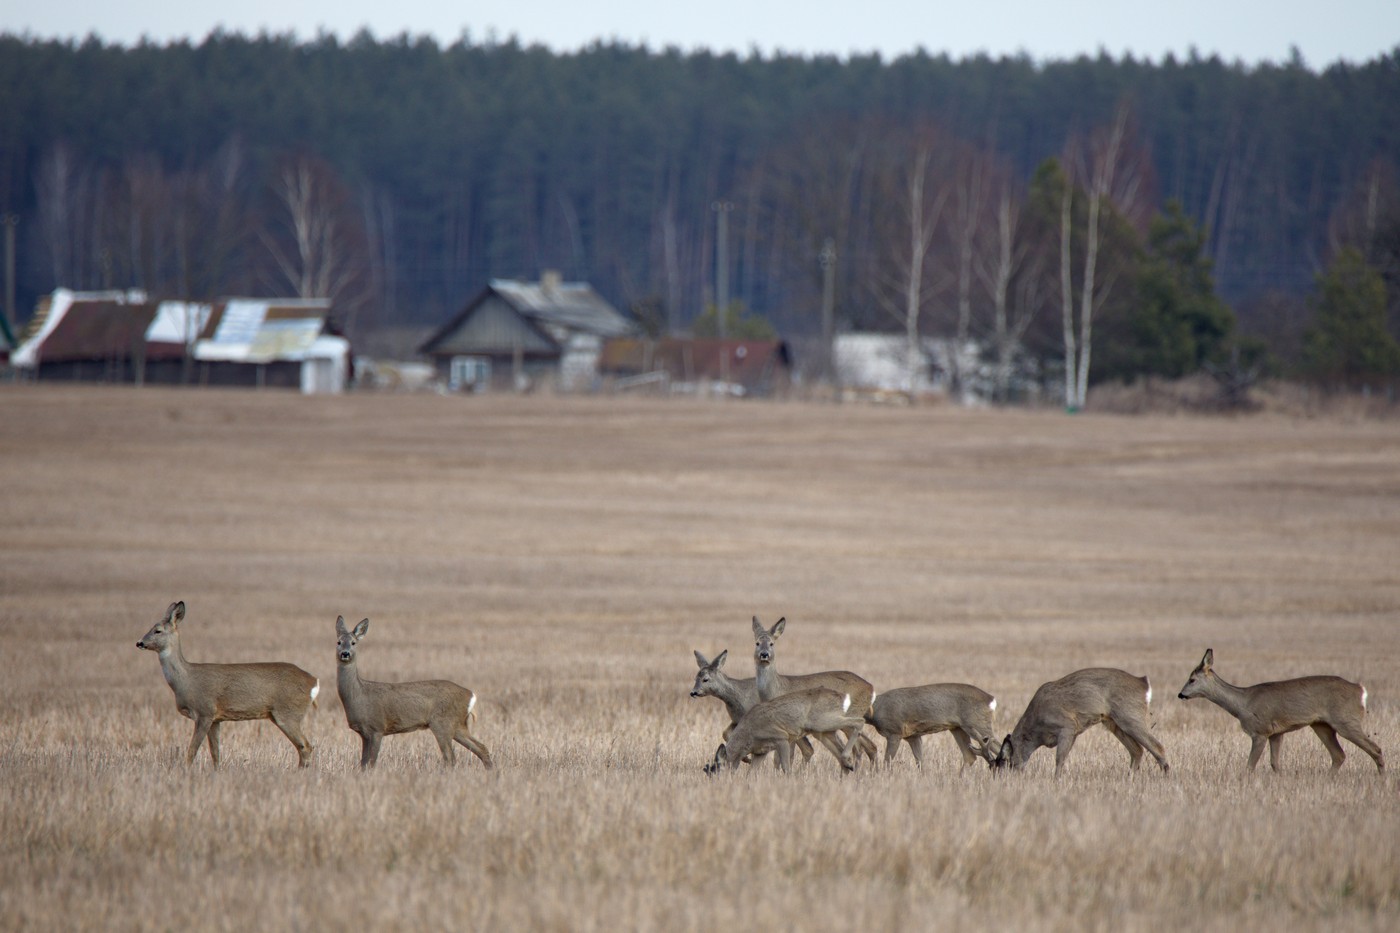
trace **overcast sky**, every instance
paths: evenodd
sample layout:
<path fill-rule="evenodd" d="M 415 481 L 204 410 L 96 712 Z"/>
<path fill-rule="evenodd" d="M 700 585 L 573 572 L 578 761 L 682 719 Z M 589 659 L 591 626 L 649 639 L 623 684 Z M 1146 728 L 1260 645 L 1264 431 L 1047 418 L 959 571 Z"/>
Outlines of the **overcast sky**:
<path fill-rule="evenodd" d="M 1025 52 L 1037 60 L 1062 59 L 1103 49 L 1115 57 L 1128 53 L 1158 62 L 1168 51 L 1182 57 L 1194 46 L 1204 57 L 1216 53 L 1229 62 L 1285 61 L 1295 45 L 1309 66 L 1320 69 L 1339 60 L 1363 62 L 1400 46 L 1400 0 L 1175 0 L 1146 3 L 1105 0 L 1005 0 L 986 2 L 931 0 L 813 0 L 779 3 L 768 0 L 710 0 L 694 4 L 655 0 L 611 0 L 597 5 L 570 0 L 403 0 L 236 0 L 212 3 L 201 0 L 0 0 L 0 31 L 46 38 L 82 38 L 94 33 L 106 41 L 130 45 L 145 37 L 160 43 L 185 37 L 197 42 L 217 27 L 246 34 L 291 32 L 304 41 L 324 31 L 347 39 L 363 27 L 380 39 L 404 33 L 432 36 L 445 46 L 467 33 L 477 43 L 493 35 L 568 52 L 598 39 L 677 48 L 842 55 L 874 50 L 889 59 L 921 47 L 958 58 L 982 52 L 997 56 Z"/>

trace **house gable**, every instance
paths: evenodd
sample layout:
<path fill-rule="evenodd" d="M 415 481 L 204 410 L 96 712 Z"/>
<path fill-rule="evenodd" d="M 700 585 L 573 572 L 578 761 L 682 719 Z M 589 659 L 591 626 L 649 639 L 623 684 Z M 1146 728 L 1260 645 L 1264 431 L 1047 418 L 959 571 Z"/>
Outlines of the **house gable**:
<path fill-rule="evenodd" d="M 423 348 L 423 352 L 435 356 L 479 355 L 490 356 L 512 355 L 518 350 L 528 355 L 540 354 L 557 355 L 560 351 L 559 345 L 541 330 L 514 309 L 503 297 L 489 290 L 464 313 L 433 337 Z"/>

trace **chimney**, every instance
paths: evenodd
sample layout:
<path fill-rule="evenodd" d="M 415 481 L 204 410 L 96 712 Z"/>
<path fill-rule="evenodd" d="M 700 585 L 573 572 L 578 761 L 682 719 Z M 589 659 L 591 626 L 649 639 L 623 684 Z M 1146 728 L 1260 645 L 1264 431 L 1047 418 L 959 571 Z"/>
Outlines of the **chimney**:
<path fill-rule="evenodd" d="M 541 271 L 540 280 L 540 286 L 545 296 L 552 297 L 559 291 L 562 280 L 559 270 L 547 269 Z"/>

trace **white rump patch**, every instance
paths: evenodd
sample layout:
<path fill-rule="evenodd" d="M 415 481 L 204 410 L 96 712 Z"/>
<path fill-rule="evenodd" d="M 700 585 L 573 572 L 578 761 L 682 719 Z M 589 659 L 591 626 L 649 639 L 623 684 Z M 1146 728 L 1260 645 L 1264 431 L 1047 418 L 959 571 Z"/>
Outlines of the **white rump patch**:
<path fill-rule="evenodd" d="M 848 711 L 851 701 L 850 694 L 845 694 L 843 698 L 843 702 L 842 709 L 843 713 Z"/>
<path fill-rule="evenodd" d="M 472 694 L 468 706 L 468 711 L 470 714 L 473 710 L 476 702 L 476 698 L 475 694 Z"/>
<path fill-rule="evenodd" d="M 314 684 L 310 691 L 310 697 L 312 702 L 315 702 L 320 690 L 319 678 Z"/>
<path fill-rule="evenodd" d="M 1367 700 L 1368 694 L 1364 684 L 1358 684 L 1361 688 L 1361 704 L 1364 711 L 1367 707 Z"/>
<path fill-rule="evenodd" d="M 1150 705 L 1152 698 L 1152 689 L 1149 681 L 1148 683 L 1146 693 L 1146 703 Z"/>
<path fill-rule="evenodd" d="M 872 691 L 871 701 L 870 701 L 872 709 L 876 698 L 878 697 L 878 691 Z"/>
<path fill-rule="evenodd" d="M 994 696 L 989 702 L 989 708 L 991 711 L 995 711 L 997 707 L 997 701 Z"/>

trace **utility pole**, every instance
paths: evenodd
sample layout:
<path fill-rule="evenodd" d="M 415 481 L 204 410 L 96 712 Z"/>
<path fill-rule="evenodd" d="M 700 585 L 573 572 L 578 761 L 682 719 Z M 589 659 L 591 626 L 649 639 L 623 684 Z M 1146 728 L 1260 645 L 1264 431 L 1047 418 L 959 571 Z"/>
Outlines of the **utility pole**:
<path fill-rule="evenodd" d="M 726 339 L 728 302 L 728 250 L 727 245 L 728 215 L 734 208 L 733 202 L 723 201 L 716 201 L 711 205 L 717 216 L 716 304 L 718 335 L 721 340 Z"/>
<path fill-rule="evenodd" d="M 16 293 L 15 282 L 15 250 L 16 230 L 20 217 L 13 213 L 6 213 L 0 220 L 4 227 L 5 297 L 3 327 L 6 338 L 12 342 L 16 324 L 15 297 Z"/>
<path fill-rule="evenodd" d="M 716 306 L 717 332 L 721 344 L 719 349 L 720 379 L 728 392 L 728 353 L 723 344 L 727 336 L 728 284 L 727 230 L 728 226 L 728 215 L 734 208 L 733 202 L 721 201 L 712 202 L 712 208 L 717 214 Z"/>
<path fill-rule="evenodd" d="M 835 383 L 834 337 L 834 289 L 835 267 L 837 258 L 834 239 L 827 237 L 817 258 L 823 273 L 823 285 L 821 311 L 821 322 L 823 365 L 823 376 L 830 382 Z"/>

